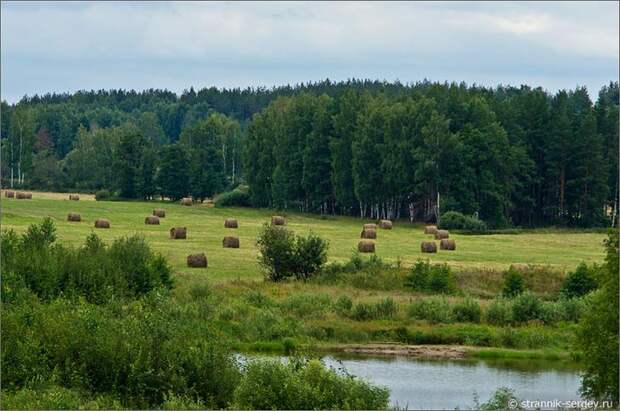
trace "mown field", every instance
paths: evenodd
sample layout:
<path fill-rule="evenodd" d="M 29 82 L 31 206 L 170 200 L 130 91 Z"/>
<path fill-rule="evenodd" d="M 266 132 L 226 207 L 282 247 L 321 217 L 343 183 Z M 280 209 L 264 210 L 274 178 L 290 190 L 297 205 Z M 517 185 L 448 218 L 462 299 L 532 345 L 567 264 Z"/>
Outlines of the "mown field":
<path fill-rule="evenodd" d="M 23 232 L 30 224 L 38 222 L 45 216 L 50 216 L 57 225 L 59 240 L 77 245 L 83 242 L 86 236 L 94 230 L 105 242 L 123 236 L 138 233 L 142 234 L 154 248 L 168 258 L 176 273 L 195 282 L 206 276 L 215 283 L 233 279 L 261 279 L 262 275 L 257 264 L 255 240 L 262 225 L 269 220 L 274 211 L 239 208 L 219 208 L 197 205 L 189 207 L 167 202 L 96 202 L 92 196 L 82 195 L 80 201 L 69 201 L 67 194 L 35 193 L 32 200 L 19 200 L 2 198 L 2 228 Z M 605 235 L 601 233 L 584 233 L 560 230 L 536 230 L 519 234 L 477 235 L 451 234 L 457 243 L 457 251 L 440 251 L 436 254 L 421 254 L 419 242 L 430 237 L 423 234 L 423 226 L 404 222 L 395 222 L 393 230 L 378 230 L 377 255 L 387 262 L 400 261 L 403 266 L 411 266 L 418 258 L 427 258 L 432 262 L 447 262 L 454 268 L 468 271 L 489 270 L 501 271 L 514 263 L 552 266 L 559 271 L 571 270 L 582 261 L 589 263 L 602 261 L 604 253 L 601 245 Z M 311 230 L 330 241 L 329 261 L 344 261 L 350 258 L 358 243 L 362 224 L 368 221 L 350 217 L 322 217 L 314 215 L 287 213 L 287 226 L 301 235 Z M 205 251 L 210 266 L 206 269 L 186 268 L 186 255 Z M 157 207 L 165 208 L 167 214 L 159 226 L 144 225 L 144 219 Z M 188 237 L 185 241 L 169 239 L 169 228 L 184 225 L 188 230 Z M 241 245 L 239 249 L 222 248 L 222 238 L 226 235 L 239 235 Z M 94 220 L 100 217 L 109 218 L 111 229 L 94 229 Z M 224 229 L 224 219 L 229 217 L 238 218 L 239 229 Z M 82 222 L 66 222 L 68 212 L 81 213 Z"/>

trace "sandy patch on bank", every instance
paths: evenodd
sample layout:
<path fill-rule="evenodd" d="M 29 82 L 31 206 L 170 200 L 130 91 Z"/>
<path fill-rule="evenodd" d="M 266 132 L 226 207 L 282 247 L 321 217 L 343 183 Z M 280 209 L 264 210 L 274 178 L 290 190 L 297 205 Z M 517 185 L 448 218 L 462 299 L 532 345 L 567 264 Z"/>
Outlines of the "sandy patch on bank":
<path fill-rule="evenodd" d="M 363 345 L 346 345 L 335 347 L 335 350 L 340 352 L 371 355 L 387 355 L 408 356 L 420 358 L 445 359 L 461 359 L 466 357 L 467 351 L 466 347 L 459 346 L 437 345 L 409 345 L 387 344 L 367 344 Z"/>

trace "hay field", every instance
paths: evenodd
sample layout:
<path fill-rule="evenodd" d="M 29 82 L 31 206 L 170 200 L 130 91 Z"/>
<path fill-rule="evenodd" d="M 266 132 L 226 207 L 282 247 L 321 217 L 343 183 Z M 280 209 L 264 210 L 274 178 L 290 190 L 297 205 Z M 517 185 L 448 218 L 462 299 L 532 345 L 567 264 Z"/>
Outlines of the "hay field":
<path fill-rule="evenodd" d="M 77 245 L 82 243 L 85 237 L 94 231 L 106 241 L 122 236 L 137 233 L 144 235 L 152 246 L 168 258 L 177 274 L 195 281 L 204 276 L 215 282 L 232 279 L 262 279 L 256 260 L 255 240 L 262 224 L 269 222 L 273 211 L 241 208 L 215 208 L 202 205 L 182 206 L 177 203 L 147 202 L 104 202 L 90 201 L 92 197 L 80 193 L 81 201 L 70 201 L 67 194 L 34 192 L 32 200 L 1 199 L 2 213 L 2 229 L 14 229 L 21 233 L 31 224 L 49 215 L 56 222 L 59 240 Z M 456 251 L 438 250 L 438 254 L 421 254 L 420 243 L 433 237 L 423 234 L 423 225 L 411 225 L 406 222 L 395 222 L 392 230 L 377 229 L 376 254 L 387 261 L 400 260 L 407 267 L 420 258 L 427 258 L 434 262 L 446 262 L 457 268 L 469 268 L 504 269 L 512 263 L 551 265 L 564 270 L 573 268 L 580 262 L 601 262 L 604 256 L 602 244 L 605 235 L 600 233 L 585 233 L 551 230 L 518 234 L 484 235 L 450 235 L 456 242 Z M 298 233 L 306 233 L 311 230 L 330 241 L 329 261 L 345 261 L 357 247 L 363 223 L 372 222 L 350 217 L 322 217 L 314 215 L 287 213 L 286 218 L 287 227 Z M 187 268 L 186 263 L 186 255 L 206 252 L 209 268 Z M 165 208 L 166 214 L 159 225 L 145 225 L 144 221 L 154 208 Z M 187 240 L 175 240 L 168 238 L 171 227 L 187 227 Z M 223 248 L 222 241 L 226 235 L 239 236 L 240 248 Z M 111 224 L 111 229 L 94 229 L 94 223 L 97 218 L 108 218 Z M 225 218 L 236 218 L 240 226 L 236 229 L 224 228 Z M 81 214 L 81 222 L 66 222 L 69 211 Z"/>

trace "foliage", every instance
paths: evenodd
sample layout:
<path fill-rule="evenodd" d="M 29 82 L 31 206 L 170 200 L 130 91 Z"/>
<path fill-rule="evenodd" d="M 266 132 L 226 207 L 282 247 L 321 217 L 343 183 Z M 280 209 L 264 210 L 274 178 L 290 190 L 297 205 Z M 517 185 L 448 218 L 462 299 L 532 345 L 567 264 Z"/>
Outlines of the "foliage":
<path fill-rule="evenodd" d="M 477 397 L 475 399 L 475 404 L 473 408 L 477 410 L 490 411 L 504 410 L 508 409 L 513 410 L 522 410 L 521 401 L 516 395 L 514 390 L 506 387 L 501 387 L 494 391 L 488 401 L 480 404 Z"/>
<path fill-rule="evenodd" d="M 512 302 L 512 320 L 517 323 L 522 323 L 534 320 L 541 320 L 543 313 L 543 304 L 540 298 L 529 292 L 525 292 L 516 296 Z"/>
<path fill-rule="evenodd" d="M 605 243 L 607 254 L 605 264 L 597 274 L 597 282 L 600 288 L 589 295 L 587 309 L 579 325 L 578 336 L 578 347 L 584 354 L 585 373 L 582 382 L 581 391 L 586 397 L 601 400 L 612 400 L 616 406 L 619 401 L 619 383 L 618 354 L 619 315 L 618 311 L 619 303 L 619 281 L 618 276 L 619 268 L 618 231 L 615 229 L 610 231 L 609 236 Z"/>
<path fill-rule="evenodd" d="M 566 298 L 581 297 L 596 289 L 595 272 L 597 267 L 589 268 L 585 263 L 581 263 L 576 269 L 568 274 L 563 283 L 561 292 Z"/>
<path fill-rule="evenodd" d="M 504 274 L 504 282 L 502 291 L 502 295 L 506 297 L 514 297 L 523 293 L 525 288 L 525 284 L 524 279 L 522 273 L 515 268 L 511 266 Z"/>
<path fill-rule="evenodd" d="M 114 297 L 139 296 L 161 287 L 168 288 L 172 286 L 171 268 L 162 256 L 154 253 L 141 237 L 136 236 L 117 239 L 109 248 L 94 234 L 89 235 L 82 247 L 76 249 L 56 244 L 55 226 L 49 217 L 38 224 L 32 224 L 20 239 L 12 232 L 2 233 L 0 239 L 2 247 L 3 273 L 11 276 L 17 284 L 21 284 L 41 298 L 47 300 L 55 298 L 61 295 L 83 297 L 93 303 L 103 303 Z M 2 291 L 3 300 L 9 303 L 11 294 L 17 291 L 3 286 Z"/>
<path fill-rule="evenodd" d="M 454 275 L 450 267 L 446 264 L 431 264 L 429 261 L 419 260 L 412 266 L 410 273 L 406 276 L 405 285 L 417 291 L 421 291 L 433 293 L 451 294 L 455 292 L 457 287 Z"/>
<path fill-rule="evenodd" d="M 362 380 L 346 374 L 342 374 L 335 370 L 327 367 L 317 360 L 302 360 L 292 359 L 286 363 L 277 360 L 259 361 L 250 361 L 246 366 L 246 370 L 240 383 L 235 392 L 234 407 L 240 409 L 385 409 L 388 404 L 388 389 L 373 386 Z"/>
<path fill-rule="evenodd" d="M 445 298 L 441 297 L 440 298 L 434 297 L 433 298 L 417 299 L 412 302 L 408 308 L 408 316 L 414 319 L 426 320 L 433 324 L 442 323 L 450 323 L 454 321 L 454 313 L 450 304 Z"/>
<path fill-rule="evenodd" d="M 111 195 L 109 191 L 105 189 L 101 189 L 103 190 L 98 190 L 95 194 L 95 199 L 98 201 L 105 201 L 110 199 L 111 197 Z"/>
<path fill-rule="evenodd" d="M 459 230 L 475 232 L 483 232 L 487 230 L 487 224 L 475 217 L 468 216 L 456 211 L 448 211 L 441 216 L 440 223 L 440 228 L 448 230 Z"/>
<path fill-rule="evenodd" d="M 453 305 L 453 314 L 456 322 L 463 322 L 480 323 L 482 315 L 482 310 L 478 302 L 470 298 L 467 298 Z"/>
<path fill-rule="evenodd" d="M 259 249 L 259 263 L 265 270 L 267 278 L 272 281 L 280 281 L 286 278 L 293 276 L 299 279 L 306 279 L 318 273 L 327 260 L 328 242 L 318 236 L 311 233 L 306 237 L 296 235 L 292 232 L 283 227 L 265 224 L 257 239 L 257 245 Z"/>
<path fill-rule="evenodd" d="M 249 192 L 247 186 L 239 186 L 231 191 L 226 192 L 219 194 L 215 197 L 214 202 L 216 207 L 250 207 L 250 199 Z"/>

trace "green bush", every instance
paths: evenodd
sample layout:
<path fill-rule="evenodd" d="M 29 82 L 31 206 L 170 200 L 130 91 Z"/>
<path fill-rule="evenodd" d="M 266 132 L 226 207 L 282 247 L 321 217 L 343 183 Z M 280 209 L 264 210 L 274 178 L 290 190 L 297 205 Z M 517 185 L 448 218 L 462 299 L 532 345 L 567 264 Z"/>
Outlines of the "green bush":
<path fill-rule="evenodd" d="M 259 263 L 265 271 L 267 280 L 280 281 L 286 278 L 293 276 L 299 279 L 306 279 L 319 273 L 327 259 L 328 242 L 311 233 L 307 237 L 297 236 L 292 232 L 282 227 L 265 224 L 257 240 L 257 245 L 259 249 Z"/>
<path fill-rule="evenodd" d="M 502 295 L 506 297 L 513 297 L 523 293 L 525 288 L 525 284 L 524 279 L 522 273 L 515 268 L 511 266 L 504 274 L 504 282 L 502 290 Z"/>
<path fill-rule="evenodd" d="M 418 260 L 411 269 L 405 280 L 405 286 L 409 287 L 417 291 L 422 291 L 434 293 L 451 294 L 455 292 L 457 288 L 456 284 L 456 280 L 450 268 L 447 264 L 437 264 L 431 265 L 428 261 Z"/>
<path fill-rule="evenodd" d="M 596 268 L 589 268 L 585 263 L 581 263 L 576 269 L 568 274 L 563 283 L 561 291 L 561 294 L 568 298 L 581 297 L 596 289 L 597 286 L 595 276 L 592 271 Z"/>
<path fill-rule="evenodd" d="M 441 323 L 450 323 L 454 322 L 454 317 L 452 307 L 447 299 L 434 297 L 432 298 L 417 299 L 412 302 L 408 308 L 408 314 L 410 318 L 429 321 L 429 322 L 434 324 Z"/>
<path fill-rule="evenodd" d="M 71 248 L 55 243 L 55 228 L 53 222 L 48 218 L 41 223 L 31 225 L 21 239 L 11 232 L 0 234 L 0 246 L 3 251 L 3 274 L 11 273 L 17 283 L 21 284 L 41 298 L 49 300 L 61 295 L 72 297 L 85 297 L 89 302 L 104 303 L 113 296 L 122 297 L 133 297 L 145 294 L 157 288 L 172 288 L 171 268 L 162 256 L 153 252 L 142 237 L 134 236 L 115 240 L 109 248 L 94 234 L 90 234 L 81 248 Z"/>
<path fill-rule="evenodd" d="M 295 294 L 287 298 L 280 303 L 281 309 L 286 313 L 290 313 L 300 318 L 312 317 L 313 318 L 321 318 L 331 306 L 331 297 L 327 294 L 319 294 L 301 293 L 299 294 Z"/>
<path fill-rule="evenodd" d="M 111 193 L 108 190 L 104 189 L 100 190 L 98 190 L 95 194 L 95 199 L 98 201 L 103 201 L 110 200 L 112 196 L 111 197 Z"/>
<path fill-rule="evenodd" d="M 119 409 L 123 406 L 111 396 L 98 396 L 94 398 L 85 397 L 78 391 L 54 385 L 43 388 L 32 389 L 30 388 L 22 388 L 12 392 L 3 390 L 0 394 L 0 400 L 3 409 L 44 410 L 81 409 L 98 410 Z"/>
<path fill-rule="evenodd" d="M 453 315 L 456 322 L 463 322 L 480 323 L 482 315 L 482 311 L 480 306 L 478 302 L 470 298 L 467 298 L 453 305 Z"/>
<path fill-rule="evenodd" d="M 239 186 L 231 191 L 225 192 L 218 195 L 214 198 L 214 203 L 216 207 L 250 207 L 251 205 L 250 199 L 249 190 L 247 186 Z"/>
<path fill-rule="evenodd" d="M 370 320 L 374 318 L 373 306 L 369 303 L 359 302 L 352 307 L 351 314 L 351 318 L 358 321 L 363 321 Z"/>
<path fill-rule="evenodd" d="M 487 323 L 494 325 L 502 326 L 510 324 L 512 321 L 512 306 L 510 300 L 500 297 L 495 299 L 491 302 L 486 310 L 485 315 L 485 319 Z"/>
<path fill-rule="evenodd" d="M 485 222 L 474 217 L 463 215 L 462 213 L 454 211 L 448 211 L 441 216 L 440 223 L 440 228 L 448 230 L 461 230 L 475 232 L 484 232 L 487 230 L 487 226 Z"/>
<path fill-rule="evenodd" d="M 379 319 L 386 319 L 395 317 L 398 311 L 398 308 L 396 303 L 391 297 L 387 297 L 374 304 L 374 318 Z"/>
<path fill-rule="evenodd" d="M 386 388 L 373 386 L 365 381 L 346 374 L 340 374 L 335 370 L 327 367 L 317 360 L 306 361 L 293 359 L 285 363 L 277 360 L 261 361 L 251 361 L 247 364 L 245 373 L 239 385 L 235 391 L 233 407 L 239 409 L 384 409 L 388 407 L 389 392 Z"/>
<path fill-rule="evenodd" d="M 514 298 L 512 302 L 512 320 L 516 323 L 522 323 L 534 320 L 543 320 L 543 304 L 540 298 L 529 292 L 525 292 Z"/>
<path fill-rule="evenodd" d="M 353 303 L 350 297 L 346 295 L 343 295 L 339 297 L 334 306 L 337 313 L 342 316 L 349 316 L 350 313 L 353 306 Z"/>

